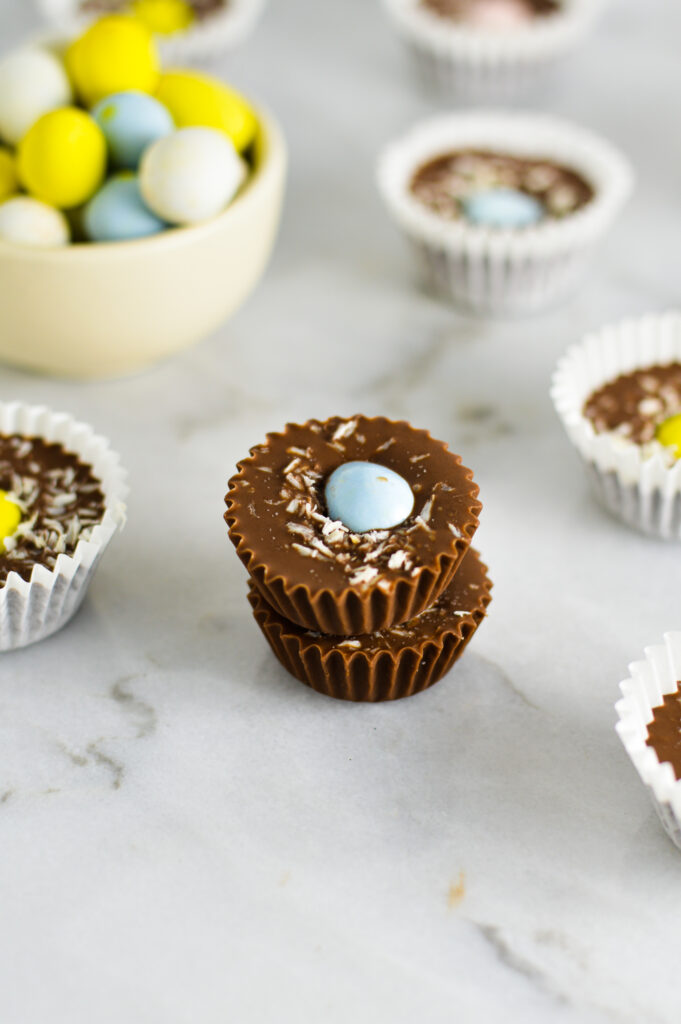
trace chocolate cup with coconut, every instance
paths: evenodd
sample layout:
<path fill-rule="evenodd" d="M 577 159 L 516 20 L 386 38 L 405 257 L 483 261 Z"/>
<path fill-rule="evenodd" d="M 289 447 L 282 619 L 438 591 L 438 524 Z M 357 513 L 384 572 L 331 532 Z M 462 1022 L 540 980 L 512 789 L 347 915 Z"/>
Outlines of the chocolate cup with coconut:
<path fill-rule="evenodd" d="M 228 534 L 256 587 L 276 613 L 303 628 L 339 637 L 373 633 L 413 619 L 431 606 L 450 585 L 477 528 L 481 505 L 471 471 L 442 442 L 404 422 L 358 416 L 288 425 L 282 433 L 272 433 L 239 464 L 226 495 Z M 324 484 L 337 467 L 352 461 L 371 462 L 395 471 L 409 484 L 414 496 L 414 511 L 397 527 L 357 533 L 329 516 L 324 497 Z"/>
<path fill-rule="evenodd" d="M 633 188 L 633 171 L 627 159 L 607 141 L 580 126 L 543 114 L 488 111 L 466 111 L 438 115 L 419 123 L 383 151 L 378 164 L 377 184 L 389 214 L 409 243 L 422 279 L 428 289 L 462 309 L 489 316 L 523 315 L 546 309 L 569 296 L 585 277 L 597 246 L 615 221 Z M 486 154 L 488 163 L 505 162 L 507 172 L 512 164 L 532 170 L 537 183 L 536 197 L 548 199 L 544 217 L 524 227 L 508 227 L 474 222 L 465 216 L 451 216 L 451 210 L 428 201 L 417 185 L 428 168 L 456 154 Z M 565 209 L 553 204 L 535 173 L 545 171 L 558 172 L 578 200 Z M 531 179 L 523 173 L 521 188 L 526 188 Z"/>
<path fill-rule="evenodd" d="M 272 609 L 254 583 L 250 584 L 249 599 L 257 622 L 276 657 L 290 674 L 316 691 L 335 698 L 353 701 L 374 702 L 398 699 L 421 692 L 441 679 L 461 655 L 483 619 L 491 599 L 491 583 L 476 551 L 471 548 L 466 554 L 453 580 L 437 601 L 428 609 L 412 620 L 376 633 L 351 637 L 329 636 L 295 626 Z"/>
<path fill-rule="evenodd" d="M 0 485 L 5 514 L 8 506 L 16 510 L 17 526 L 3 537 L 0 558 L 0 652 L 23 647 L 48 637 L 67 623 L 80 606 L 103 552 L 125 521 L 126 475 L 108 442 L 89 427 L 67 415 L 54 413 L 42 406 L 30 406 L 19 403 L 0 403 Z"/>

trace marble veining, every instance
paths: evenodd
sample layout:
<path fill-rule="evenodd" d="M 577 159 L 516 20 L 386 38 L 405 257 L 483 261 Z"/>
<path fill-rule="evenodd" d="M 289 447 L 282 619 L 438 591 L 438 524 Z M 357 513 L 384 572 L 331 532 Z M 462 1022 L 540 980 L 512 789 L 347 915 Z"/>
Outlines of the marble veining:
<path fill-rule="evenodd" d="M 567 345 L 611 320 L 678 305 L 678 249 L 681 226 L 678 173 L 681 8 L 664 0 L 618 0 L 554 86 L 526 102 L 601 130 L 630 155 L 640 172 L 637 196 L 604 246 L 582 291 L 562 309 L 529 320 L 484 322 L 458 315 L 419 290 L 408 256 L 375 194 L 372 166 L 379 147 L 436 105 L 416 88 L 377 2 L 272 1 L 255 37 L 220 68 L 237 85 L 270 103 L 283 120 L 293 159 L 282 237 L 262 288 L 233 321 L 195 349 L 137 378 L 88 386 L 2 371 L 2 395 L 67 409 L 109 435 L 131 473 L 129 524 L 104 559 L 87 600 L 71 627 L 37 647 L 3 656 L 0 666 L 0 1021 L 4 1024 L 348 1024 L 678 1024 L 681 1007 L 677 978 L 681 864 L 614 733 L 614 702 L 628 663 L 677 624 L 681 563 L 670 548 L 632 533 L 596 506 L 547 396 L 551 371 Z M 407 419 L 446 440 L 475 471 L 485 507 L 476 541 L 495 584 L 489 618 L 449 678 L 418 697 L 389 706 L 352 706 L 322 698 L 282 673 L 261 639 L 247 603 L 245 575 L 226 538 L 222 500 L 236 461 L 285 421 L 361 412 Z M 39 24 L 32 4 L 0 0 L 0 47 L 9 47 Z"/>

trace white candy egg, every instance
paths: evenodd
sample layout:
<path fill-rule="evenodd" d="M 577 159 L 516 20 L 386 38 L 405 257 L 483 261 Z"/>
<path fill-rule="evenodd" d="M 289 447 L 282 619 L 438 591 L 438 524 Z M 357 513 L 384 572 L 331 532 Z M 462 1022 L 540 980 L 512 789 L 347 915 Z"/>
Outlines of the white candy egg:
<path fill-rule="evenodd" d="M 68 223 L 62 212 L 32 197 L 16 196 L 0 204 L 0 240 L 23 245 L 48 248 L 66 246 L 70 240 L 70 231 Z"/>
<path fill-rule="evenodd" d="M 213 218 L 223 210 L 234 196 L 246 177 L 247 168 L 229 138 L 223 133 L 212 128 L 192 127 L 180 130 L 157 141 L 145 152 L 140 169 L 140 186 L 145 203 L 163 220 L 176 225 L 189 225 Z"/>
<path fill-rule="evenodd" d="M 70 103 L 72 99 L 72 91 L 65 69 L 57 57 L 43 48 L 26 48 L 12 52 L 0 60 L 0 137 L 12 145 L 16 145 L 37 120 L 45 113 Z"/>

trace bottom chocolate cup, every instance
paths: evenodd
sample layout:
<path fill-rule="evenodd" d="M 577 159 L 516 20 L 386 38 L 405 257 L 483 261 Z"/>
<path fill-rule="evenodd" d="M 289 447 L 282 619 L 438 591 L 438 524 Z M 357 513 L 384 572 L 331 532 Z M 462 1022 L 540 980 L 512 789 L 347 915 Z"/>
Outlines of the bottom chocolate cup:
<path fill-rule="evenodd" d="M 338 699 L 372 702 L 398 699 L 418 693 L 440 680 L 463 652 L 486 613 L 486 609 L 491 600 L 491 585 L 486 568 L 475 550 L 470 548 L 450 585 L 432 607 L 408 622 L 373 634 L 343 637 L 320 634 L 291 623 L 269 605 L 252 581 L 248 596 L 257 622 L 279 661 L 297 679 L 319 692 Z"/>

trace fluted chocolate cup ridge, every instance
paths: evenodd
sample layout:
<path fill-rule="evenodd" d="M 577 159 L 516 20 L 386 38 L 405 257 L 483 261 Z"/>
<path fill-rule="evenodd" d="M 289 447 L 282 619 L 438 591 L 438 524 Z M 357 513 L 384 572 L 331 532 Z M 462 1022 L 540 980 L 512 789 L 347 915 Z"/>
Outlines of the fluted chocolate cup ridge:
<path fill-rule="evenodd" d="M 283 617 L 307 629 L 338 636 L 372 633 L 412 619 L 434 603 L 451 582 L 476 530 L 481 506 L 471 471 L 441 442 L 404 422 L 358 416 L 288 425 L 282 433 L 269 433 L 264 444 L 254 447 L 230 481 L 225 518 L 238 555 L 266 602 Z M 339 464 L 353 460 L 372 461 L 392 469 L 405 478 L 416 496 L 414 514 L 393 530 L 354 535 L 327 517 L 322 493 L 324 480 Z"/>
<path fill-rule="evenodd" d="M 470 548 L 453 582 L 432 608 L 410 622 L 369 636 L 351 638 L 324 636 L 302 628 L 286 620 L 267 603 L 259 589 L 251 581 L 249 599 L 257 622 L 277 659 L 290 674 L 316 691 L 335 698 L 353 701 L 375 702 L 399 699 L 418 693 L 439 681 L 462 654 L 485 616 L 491 597 L 491 585 L 486 568 L 475 551 Z"/>

